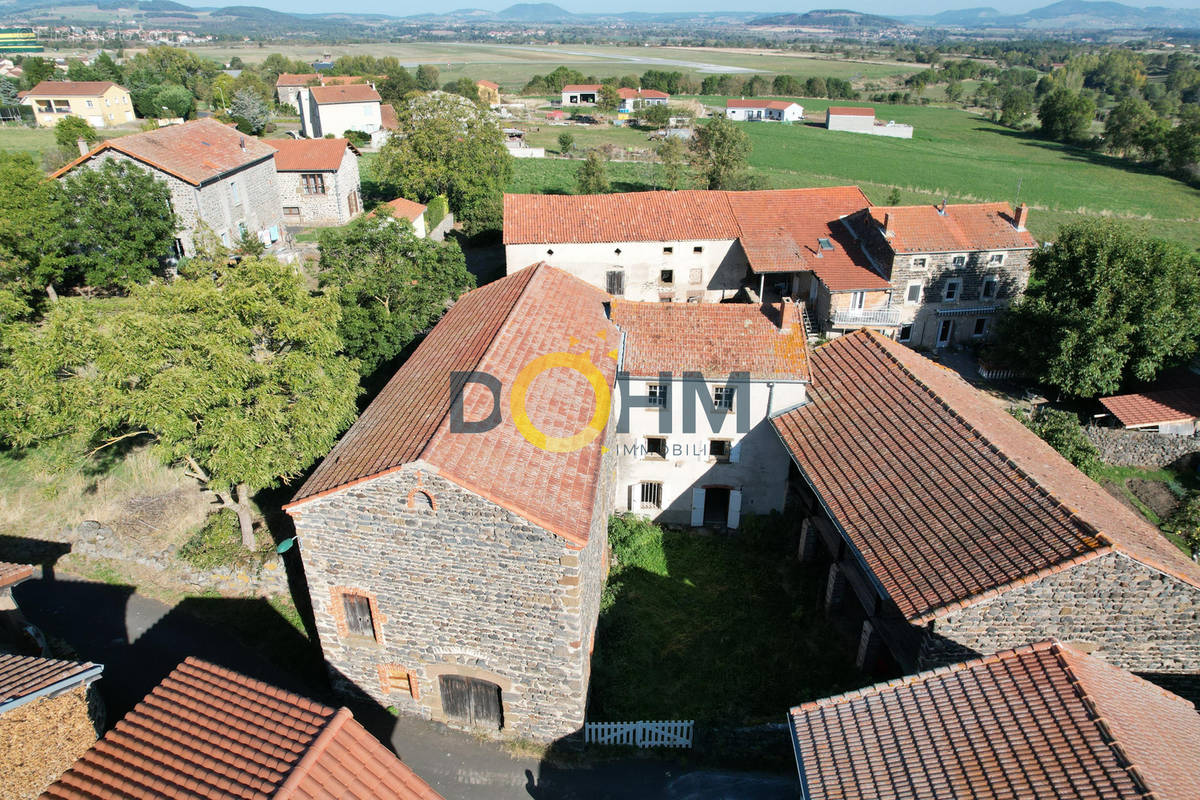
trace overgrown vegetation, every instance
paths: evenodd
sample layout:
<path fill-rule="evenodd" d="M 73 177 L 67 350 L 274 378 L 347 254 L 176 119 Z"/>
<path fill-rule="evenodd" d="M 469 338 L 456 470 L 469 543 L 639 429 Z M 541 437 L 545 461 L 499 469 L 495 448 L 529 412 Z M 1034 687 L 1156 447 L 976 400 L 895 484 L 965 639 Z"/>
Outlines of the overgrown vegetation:
<path fill-rule="evenodd" d="M 1070 412 L 1054 409 L 1044 408 L 1031 415 L 1016 409 L 1012 410 L 1013 415 L 1083 473 L 1094 479 L 1098 478 L 1101 467 L 1101 463 L 1098 449 L 1085 434 L 1076 416 Z"/>
<path fill-rule="evenodd" d="M 248 551 L 242 544 L 237 515 L 228 509 L 222 509 L 210 515 L 201 528 L 197 531 L 179 548 L 178 556 L 196 569 L 207 570 L 238 565 L 249 565 L 269 552 L 270 542 L 262 543 L 257 551 Z"/>

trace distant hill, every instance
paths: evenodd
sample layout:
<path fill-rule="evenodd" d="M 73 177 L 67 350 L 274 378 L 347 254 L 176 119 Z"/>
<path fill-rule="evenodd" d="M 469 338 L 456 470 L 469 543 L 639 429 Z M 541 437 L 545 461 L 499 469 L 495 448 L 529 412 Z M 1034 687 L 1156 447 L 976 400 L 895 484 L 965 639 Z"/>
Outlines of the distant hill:
<path fill-rule="evenodd" d="M 576 19 L 577 15 L 551 3 L 519 3 L 506 8 L 495 15 L 499 19 L 510 21 L 535 22 L 544 22 L 553 23 Z"/>
<path fill-rule="evenodd" d="M 903 23 L 890 18 L 842 9 L 811 10 L 802 14 L 779 14 L 763 16 L 752 19 L 748 24 L 754 26 L 818 27 L 836 29 L 876 29 L 897 27 Z"/>
<path fill-rule="evenodd" d="M 1175 9 L 1158 6 L 1139 8 L 1108 0 L 1061 0 L 1049 5 L 1016 15 L 1005 15 L 991 7 L 946 11 L 935 15 L 905 16 L 904 20 L 913 24 L 937 27 L 972 29 L 981 28 L 995 28 L 1052 32 L 1072 32 L 1120 30 L 1175 29 L 1200 29 L 1200 9 Z"/>

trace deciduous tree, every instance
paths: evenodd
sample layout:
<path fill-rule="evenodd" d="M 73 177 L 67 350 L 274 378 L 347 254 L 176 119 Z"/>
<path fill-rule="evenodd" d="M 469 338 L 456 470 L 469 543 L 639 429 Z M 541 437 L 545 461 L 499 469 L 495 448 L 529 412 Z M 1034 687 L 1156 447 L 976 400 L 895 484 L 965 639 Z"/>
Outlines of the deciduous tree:
<path fill-rule="evenodd" d="M 598 151 L 594 149 L 588 152 L 585 160 L 579 165 L 576 175 L 576 186 L 578 194 L 600 194 L 609 192 L 609 182 L 606 172 L 604 160 Z"/>
<path fill-rule="evenodd" d="M 746 171 L 751 145 L 747 133 L 723 115 L 717 115 L 703 125 L 698 125 L 689 146 L 693 165 L 697 170 L 704 185 L 710 190 L 743 188 L 746 182 Z"/>
<path fill-rule="evenodd" d="M 240 131 L 256 136 L 262 133 L 270 119 L 270 109 L 260 96 L 252 90 L 244 88 L 236 91 L 232 98 L 229 109 L 230 116 L 238 120 L 238 127 Z"/>
<path fill-rule="evenodd" d="M 81 139 L 90 145 L 96 142 L 99 138 L 97 131 L 83 118 L 72 115 L 64 117 L 57 122 L 54 130 L 55 140 L 60 147 L 74 151 L 77 146 L 77 142 Z"/>
<path fill-rule="evenodd" d="M 684 187 L 687 181 L 686 158 L 685 148 L 680 139 L 668 136 L 657 146 L 657 154 L 661 164 L 664 183 L 666 188 L 673 191 Z"/>

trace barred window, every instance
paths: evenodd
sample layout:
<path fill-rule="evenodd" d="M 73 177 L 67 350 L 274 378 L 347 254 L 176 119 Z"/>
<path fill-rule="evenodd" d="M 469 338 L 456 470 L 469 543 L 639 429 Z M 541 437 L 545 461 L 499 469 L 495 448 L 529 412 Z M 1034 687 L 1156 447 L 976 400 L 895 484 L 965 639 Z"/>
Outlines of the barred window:
<path fill-rule="evenodd" d="M 641 508 L 648 508 L 661 509 L 662 505 L 662 484 L 658 482 L 643 482 L 641 485 Z"/>

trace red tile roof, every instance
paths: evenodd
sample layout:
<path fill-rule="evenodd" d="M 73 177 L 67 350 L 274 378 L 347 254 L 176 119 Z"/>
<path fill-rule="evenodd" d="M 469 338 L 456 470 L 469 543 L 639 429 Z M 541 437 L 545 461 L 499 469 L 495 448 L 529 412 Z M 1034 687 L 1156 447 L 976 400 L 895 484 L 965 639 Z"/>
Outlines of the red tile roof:
<path fill-rule="evenodd" d="M 625 87 L 621 87 L 617 90 L 619 96 L 624 99 L 632 99 L 636 98 L 647 99 L 669 99 L 670 95 L 662 91 L 647 89 L 637 89 Z"/>
<path fill-rule="evenodd" d="M 0 653 L 0 713 L 34 699 L 42 692 L 56 692 L 81 684 L 86 685 L 100 676 L 103 667 L 95 664 L 39 657 Z"/>
<path fill-rule="evenodd" d="M 212 664 L 189 657 L 132 710 L 43 795 L 43 800 L 107 800 L 167 797 L 177 800 L 260 800 L 268 798 L 363 800 L 439 800 L 440 796 L 355 721 L 347 709 L 336 710 Z"/>
<path fill-rule="evenodd" d="M 1163 389 L 1100 398 L 1100 403 L 1126 427 L 1132 427 L 1193 420 L 1200 418 L 1200 385 L 1194 387 Z"/>
<path fill-rule="evenodd" d="M 351 84 L 349 85 L 319 86 L 310 88 L 311 95 L 315 102 L 325 105 L 351 103 L 381 102 L 381 98 L 374 88 L 366 84 Z"/>
<path fill-rule="evenodd" d="M 34 569 L 32 565 L 6 562 L 0 562 L 0 589 L 7 588 L 31 577 Z"/>
<path fill-rule="evenodd" d="M 1018 231 L 1014 225 L 1014 211 L 1008 203 L 947 204 L 944 214 L 939 213 L 936 206 L 928 205 L 917 206 L 873 207 L 868 211 L 875 224 L 883 228 L 886 215 L 890 215 L 892 234 L 886 241 L 894 253 L 950 252 L 1010 249 L 1033 249 L 1038 243 L 1028 231 Z"/>
<path fill-rule="evenodd" d="M 504 195 L 504 244 L 629 242 L 634 241 L 739 240 L 755 273 L 791 272 L 813 270 L 832 291 L 889 288 L 889 282 L 871 268 L 870 263 L 840 218 L 868 206 L 869 201 L 857 186 L 737 192 L 692 190 L 593 195 Z M 818 240 L 828 238 L 834 249 L 822 250 Z"/>
<path fill-rule="evenodd" d="M 276 150 L 275 161 L 277 171 L 287 172 L 338 171 L 348 150 L 357 156 L 359 151 L 346 139 L 299 139 L 263 140 Z"/>
<path fill-rule="evenodd" d="M 349 75 L 351 76 L 332 76 L 320 75 L 320 82 L 322 86 L 334 86 L 343 85 L 362 84 L 366 83 L 370 80 L 365 76 Z"/>
<path fill-rule="evenodd" d="M 200 186 L 241 167 L 258 162 L 275 154 L 275 149 L 252 136 L 245 135 L 233 128 L 208 117 L 178 125 L 170 126 L 105 141 L 89 152 L 56 171 L 51 177 L 58 178 L 88 160 L 107 150 L 117 151 L 193 185 Z"/>
<path fill-rule="evenodd" d="M 392 209 L 392 215 L 399 219 L 407 219 L 414 222 L 425 212 L 428 206 L 403 198 L 397 198 L 384 204 Z"/>
<path fill-rule="evenodd" d="M 864 116 L 875 117 L 875 112 L 873 108 L 855 107 L 829 107 L 827 110 L 827 116 Z"/>
<path fill-rule="evenodd" d="M 276 83 L 276 87 L 301 87 L 308 86 L 311 82 L 320 80 L 320 76 L 316 73 L 310 74 L 297 74 L 281 73 L 278 77 Z"/>
<path fill-rule="evenodd" d="M 52 81 L 44 80 L 27 92 L 25 96 L 40 97 L 94 97 L 102 95 L 117 84 L 107 81 Z"/>
<path fill-rule="evenodd" d="M 1135 676 L 1055 642 L 1043 642 L 798 706 L 789 712 L 803 796 L 815 800 L 974 798 L 1058 798 L 1062 800 L 1140 800 L 1200 797 L 1200 719 L 1191 703 Z"/>
<path fill-rule="evenodd" d="M 562 91 L 570 93 L 589 92 L 597 92 L 601 89 L 601 84 L 568 84 L 563 87 Z"/>
<path fill-rule="evenodd" d="M 625 335 L 621 369 L 636 377 L 657 376 L 660 371 L 669 371 L 678 376 L 686 371 L 700 372 L 706 377 L 726 378 L 734 371 L 746 371 L 753 380 L 807 381 L 809 377 L 806 335 L 798 306 L 793 303 L 785 304 L 787 332 L 781 332 L 779 307 L 742 304 L 632 302 L 614 298 L 611 304 L 611 319 Z"/>
<path fill-rule="evenodd" d="M 580 546 L 587 541 L 599 479 L 603 435 L 571 452 L 550 452 L 534 446 L 517 429 L 510 412 L 513 387 L 520 372 L 537 357 L 565 351 L 591 361 L 610 390 L 614 383 L 619 333 L 604 314 L 609 295 L 564 272 L 540 263 L 462 295 L 303 485 L 288 508 L 356 482 L 389 472 L 418 460 L 435 467 L 442 476 Z M 560 368 L 542 372 L 527 391 L 526 402 L 532 424 L 548 436 L 569 436 L 584 430 L 598 408 L 596 394 L 580 371 Z M 487 433 L 456 433 L 449 430 L 450 378 L 452 371 L 487 373 L 501 380 L 501 424 Z M 489 391 L 471 386 L 464 393 L 464 419 L 485 419 L 493 407 Z"/>
<path fill-rule="evenodd" d="M 743 99 L 728 99 L 726 102 L 726 108 L 768 108 L 778 110 L 786 110 L 797 103 L 788 101 L 757 99 Z"/>
<path fill-rule="evenodd" d="M 772 420 L 803 474 L 824 501 L 849 542 L 902 614 L 912 622 L 923 621 L 1115 549 L 1200 588 L 1200 569 L 1150 526 L 1067 462 L 1026 427 L 956 375 L 906 347 L 864 330 L 835 340 L 812 351 L 811 403 Z"/>
<path fill-rule="evenodd" d="M 380 109 L 381 117 L 381 125 L 384 129 L 393 131 L 399 129 L 398 118 L 394 106 L 389 103 L 381 103 Z"/>
<path fill-rule="evenodd" d="M 500 86 L 496 83 L 492 81 L 488 80 L 478 80 L 475 85 L 495 90 L 499 90 Z"/>

